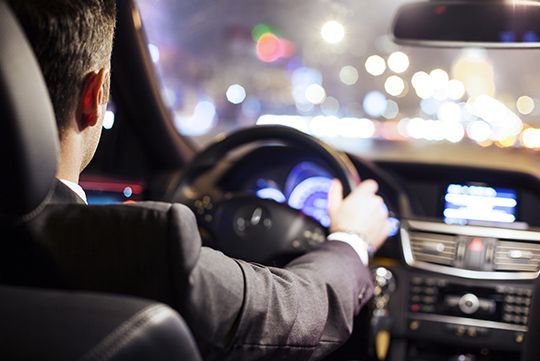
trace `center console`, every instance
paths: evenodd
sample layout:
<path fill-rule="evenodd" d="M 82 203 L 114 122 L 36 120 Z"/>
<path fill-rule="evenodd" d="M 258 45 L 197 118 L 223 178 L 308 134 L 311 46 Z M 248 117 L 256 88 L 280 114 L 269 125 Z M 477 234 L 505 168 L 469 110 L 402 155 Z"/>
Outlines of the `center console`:
<path fill-rule="evenodd" d="M 534 281 L 537 277 L 540 264 L 540 232 L 530 230 L 474 225 L 465 225 L 415 220 L 404 220 L 401 226 L 401 237 L 403 257 L 408 267 L 398 265 L 387 268 L 398 285 L 392 295 L 385 294 L 387 315 L 406 315 L 399 319 L 392 318 L 392 343 L 387 359 L 403 361 L 444 361 L 455 360 L 518 361 L 526 335 Z M 381 303 L 375 296 L 375 305 Z"/>

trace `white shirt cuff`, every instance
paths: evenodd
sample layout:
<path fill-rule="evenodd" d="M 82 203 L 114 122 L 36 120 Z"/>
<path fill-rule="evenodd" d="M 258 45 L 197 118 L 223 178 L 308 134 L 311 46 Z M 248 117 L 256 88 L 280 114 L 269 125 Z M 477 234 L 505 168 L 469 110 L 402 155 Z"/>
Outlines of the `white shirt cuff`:
<path fill-rule="evenodd" d="M 354 233 L 342 232 L 335 232 L 330 234 L 327 238 L 328 241 L 338 241 L 346 243 L 350 245 L 354 249 L 361 261 L 364 266 L 369 266 L 369 245 L 363 238 L 358 235 Z"/>

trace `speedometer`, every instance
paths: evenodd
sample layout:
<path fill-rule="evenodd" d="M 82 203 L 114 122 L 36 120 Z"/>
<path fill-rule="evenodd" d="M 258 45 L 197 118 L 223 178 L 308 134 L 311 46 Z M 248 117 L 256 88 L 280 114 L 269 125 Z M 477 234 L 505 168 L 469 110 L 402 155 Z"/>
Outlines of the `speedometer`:
<path fill-rule="evenodd" d="M 289 196 L 288 204 L 293 208 L 300 210 L 307 215 L 311 216 L 318 220 L 322 225 L 328 227 L 330 224 L 330 220 L 327 209 L 328 205 L 328 193 L 331 185 L 332 179 L 327 177 L 315 176 L 303 180 L 295 186 Z"/>

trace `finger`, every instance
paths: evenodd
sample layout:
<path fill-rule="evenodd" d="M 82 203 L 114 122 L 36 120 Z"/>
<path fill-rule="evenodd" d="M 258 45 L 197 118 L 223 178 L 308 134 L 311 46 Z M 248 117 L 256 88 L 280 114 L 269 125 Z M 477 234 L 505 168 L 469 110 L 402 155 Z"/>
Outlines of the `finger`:
<path fill-rule="evenodd" d="M 328 210 L 330 214 L 336 212 L 339 207 L 340 207 L 343 200 L 343 189 L 340 181 L 336 179 L 333 179 L 331 185 L 328 195 Z"/>
<path fill-rule="evenodd" d="M 374 194 L 378 191 L 379 187 L 377 182 L 373 180 L 368 180 L 364 181 L 359 185 L 357 189 L 358 189 L 362 192 L 373 194 Z"/>

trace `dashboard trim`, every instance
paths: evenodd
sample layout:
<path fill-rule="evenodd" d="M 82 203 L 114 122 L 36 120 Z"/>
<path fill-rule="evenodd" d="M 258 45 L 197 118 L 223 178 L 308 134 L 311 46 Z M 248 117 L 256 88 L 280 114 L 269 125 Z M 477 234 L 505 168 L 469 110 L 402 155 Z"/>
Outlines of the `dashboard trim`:
<path fill-rule="evenodd" d="M 524 332 L 528 332 L 528 327 L 524 326 L 508 324 L 500 322 L 473 319 L 460 317 L 440 315 L 426 314 L 409 314 L 409 318 L 413 319 L 427 321 L 440 322 L 450 324 L 478 327 L 511 331 Z"/>
<path fill-rule="evenodd" d="M 540 242 L 540 232 L 517 230 L 493 228 L 473 226 L 464 226 L 450 225 L 439 223 L 423 221 L 404 220 L 400 229 L 402 248 L 405 261 L 409 266 L 433 272 L 462 278 L 484 280 L 530 280 L 538 278 L 539 272 L 512 272 L 490 271 L 478 271 L 446 266 L 415 260 L 412 250 L 409 229 L 431 232 L 460 235 L 497 238 L 508 240 L 525 240 L 529 241 Z"/>

